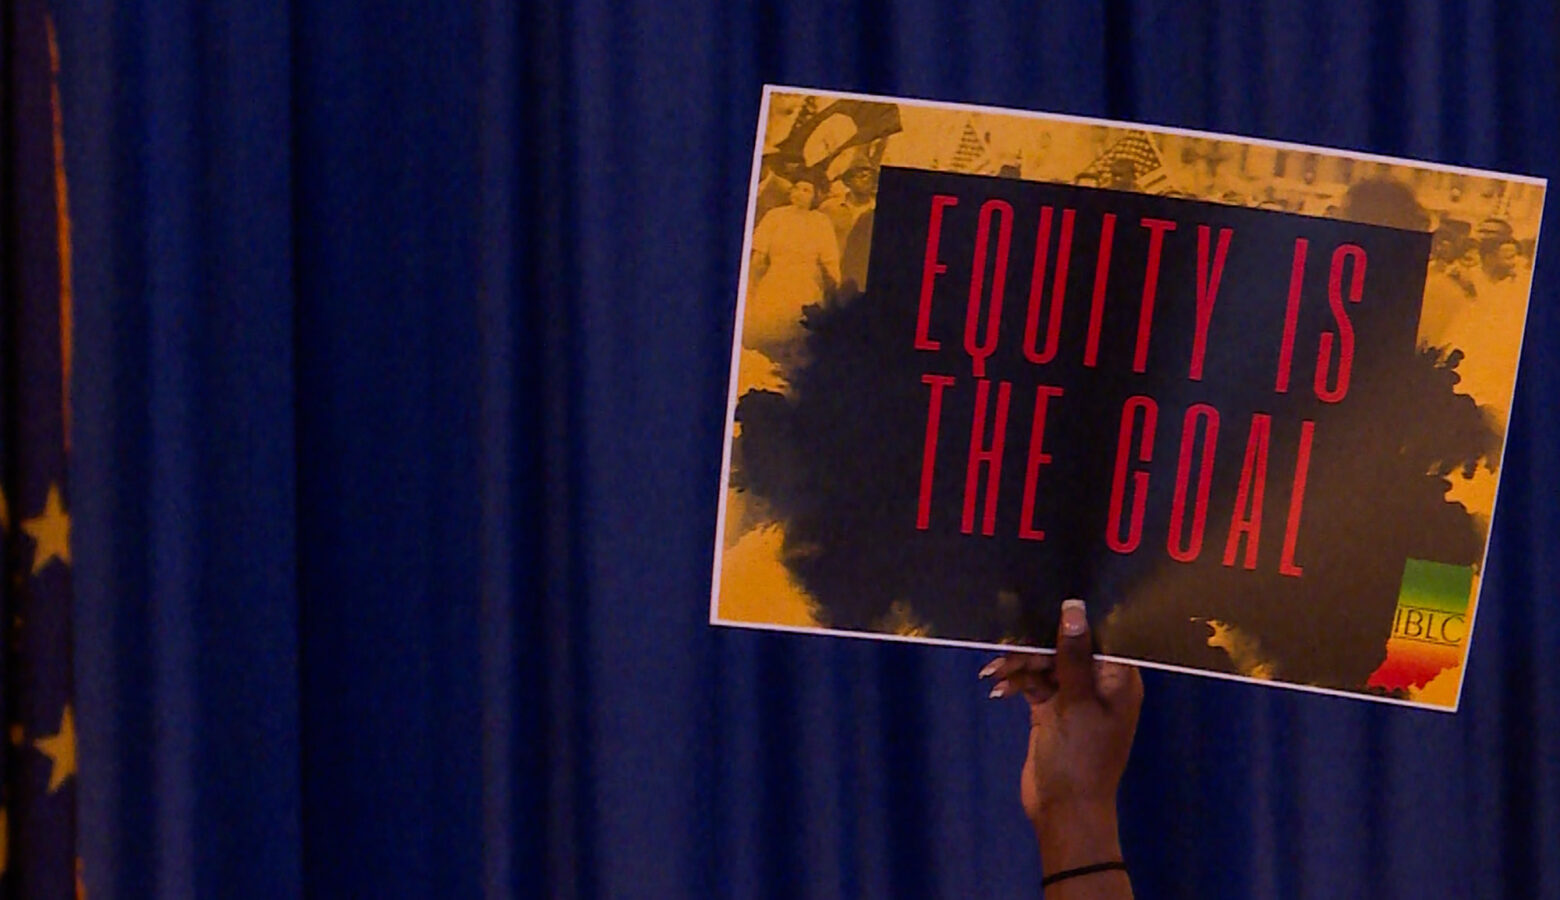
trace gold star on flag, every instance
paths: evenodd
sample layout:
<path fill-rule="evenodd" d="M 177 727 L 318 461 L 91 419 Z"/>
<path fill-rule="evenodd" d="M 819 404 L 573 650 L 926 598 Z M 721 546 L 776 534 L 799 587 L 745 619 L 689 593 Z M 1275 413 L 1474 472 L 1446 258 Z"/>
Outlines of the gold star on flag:
<path fill-rule="evenodd" d="M 44 510 L 38 517 L 27 519 L 21 523 L 22 529 L 33 538 L 35 545 L 32 573 L 37 575 L 52 559 L 58 559 L 63 564 L 70 565 L 69 539 L 70 523 L 68 515 L 64 509 L 57 486 L 51 483 L 48 491 Z"/>
<path fill-rule="evenodd" d="M 70 777 L 76 773 L 76 741 L 71 707 L 66 705 L 62 714 L 60 729 L 55 736 L 36 739 L 34 743 L 38 750 L 50 758 L 53 763 L 48 788 L 49 793 L 55 792 Z"/>

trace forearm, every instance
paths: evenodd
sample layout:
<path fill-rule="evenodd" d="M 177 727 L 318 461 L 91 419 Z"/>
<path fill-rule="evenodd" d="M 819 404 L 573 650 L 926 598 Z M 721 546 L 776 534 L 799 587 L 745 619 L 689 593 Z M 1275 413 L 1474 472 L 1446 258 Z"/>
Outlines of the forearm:
<path fill-rule="evenodd" d="M 1061 872 L 1123 859 L 1114 803 L 1091 803 L 1044 811 L 1036 827 L 1044 875 L 1048 877 Z M 1048 900 L 1122 900 L 1133 897 L 1129 876 L 1122 870 L 1105 870 L 1063 879 L 1045 888 L 1044 897 Z"/>

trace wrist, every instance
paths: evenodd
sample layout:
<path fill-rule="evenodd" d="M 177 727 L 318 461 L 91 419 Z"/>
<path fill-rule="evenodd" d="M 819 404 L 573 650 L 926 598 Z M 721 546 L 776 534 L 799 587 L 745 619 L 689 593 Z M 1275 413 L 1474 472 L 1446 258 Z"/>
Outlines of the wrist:
<path fill-rule="evenodd" d="M 1040 849 L 1043 872 L 1047 875 L 1068 869 L 1122 859 L 1117 812 L 1114 800 L 1056 802 L 1042 807 L 1034 825 Z"/>

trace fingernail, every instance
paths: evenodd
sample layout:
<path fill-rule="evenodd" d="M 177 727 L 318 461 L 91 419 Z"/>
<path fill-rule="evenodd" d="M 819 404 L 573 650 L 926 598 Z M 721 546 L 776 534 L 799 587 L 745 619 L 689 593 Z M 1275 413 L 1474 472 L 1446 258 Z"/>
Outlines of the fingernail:
<path fill-rule="evenodd" d="M 1001 660 L 999 658 L 989 661 L 980 671 L 978 677 L 982 679 L 989 677 L 997 671 Z"/>
<path fill-rule="evenodd" d="M 996 684 L 992 689 L 988 695 L 990 699 L 999 699 L 1005 697 L 1007 693 L 1008 687 L 1006 680 Z"/>
<path fill-rule="evenodd" d="M 1087 619 L 1085 602 L 1080 599 L 1068 599 L 1061 604 L 1061 619 L 1062 631 L 1065 636 L 1074 637 L 1082 635 L 1087 630 Z"/>

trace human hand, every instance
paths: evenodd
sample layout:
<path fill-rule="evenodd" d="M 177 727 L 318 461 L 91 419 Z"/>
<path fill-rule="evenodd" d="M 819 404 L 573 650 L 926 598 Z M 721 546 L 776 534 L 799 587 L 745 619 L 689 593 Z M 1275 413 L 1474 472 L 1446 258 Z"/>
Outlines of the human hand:
<path fill-rule="evenodd" d="M 1044 867 L 1048 873 L 1120 858 L 1116 813 L 1116 794 L 1129 757 L 1143 695 L 1142 679 L 1134 666 L 1093 660 L 1091 639 L 1083 601 L 1070 600 L 1063 603 L 1055 656 L 1032 653 L 1012 653 L 994 660 L 981 671 L 981 678 L 995 678 L 992 698 L 1022 695 L 1030 706 L 1028 751 L 1021 776 L 1021 800 L 1040 840 Z"/>

